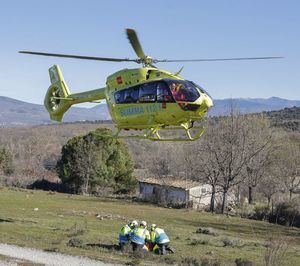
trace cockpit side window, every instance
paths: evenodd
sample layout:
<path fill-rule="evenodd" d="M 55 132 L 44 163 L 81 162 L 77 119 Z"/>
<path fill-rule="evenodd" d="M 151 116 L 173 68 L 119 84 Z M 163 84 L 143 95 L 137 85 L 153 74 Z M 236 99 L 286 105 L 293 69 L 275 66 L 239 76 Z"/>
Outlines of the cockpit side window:
<path fill-rule="evenodd" d="M 119 91 L 118 91 L 114 93 L 115 100 L 117 104 L 125 102 L 124 101 L 124 99 L 125 91 L 123 90 Z"/>
<path fill-rule="evenodd" d="M 141 103 L 165 102 L 174 102 L 174 97 L 173 97 L 168 84 L 164 81 L 154 81 L 152 82 L 146 83 L 117 91 L 114 93 L 115 101 L 118 104 Z"/>
<path fill-rule="evenodd" d="M 124 90 L 124 103 L 136 103 L 139 99 L 139 88 L 137 87 L 134 87 Z"/>

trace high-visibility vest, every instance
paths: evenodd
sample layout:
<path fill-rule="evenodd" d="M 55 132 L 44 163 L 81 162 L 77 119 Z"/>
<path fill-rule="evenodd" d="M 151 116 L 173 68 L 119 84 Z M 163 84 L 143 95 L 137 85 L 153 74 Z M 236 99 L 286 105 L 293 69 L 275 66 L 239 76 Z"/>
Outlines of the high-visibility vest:
<path fill-rule="evenodd" d="M 132 232 L 132 230 L 128 224 L 126 225 L 125 225 L 120 229 L 119 236 L 119 242 L 122 243 L 127 243 L 129 241 L 131 232 Z"/>
<path fill-rule="evenodd" d="M 156 228 L 153 235 L 151 239 L 152 242 L 156 244 L 164 244 L 170 242 L 170 241 L 164 230 L 160 228 Z"/>
<path fill-rule="evenodd" d="M 150 240 L 150 236 L 149 232 L 146 228 L 140 227 L 138 227 L 132 232 L 131 237 L 131 241 L 135 243 L 140 245 L 144 245 L 145 243 L 145 239 Z"/>
<path fill-rule="evenodd" d="M 155 230 L 151 230 L 150 233 L 150 241 L 153 243 L 155 243 L 156 234 Z"/>

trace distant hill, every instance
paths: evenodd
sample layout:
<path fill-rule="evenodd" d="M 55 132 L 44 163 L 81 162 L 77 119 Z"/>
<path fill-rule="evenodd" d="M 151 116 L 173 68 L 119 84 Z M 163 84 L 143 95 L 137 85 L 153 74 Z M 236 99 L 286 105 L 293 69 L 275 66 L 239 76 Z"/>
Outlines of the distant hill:
<path fill-rule="evenodd" d="M 214 100 L 214 105 L 209 112 L 209 115 L 214 116 L 224 115 L 228 115 L 230 111 L 231 106 L 238 110 L 243 114 L 254 113 L 265 111 L 270 111 L 283 109 L 289 107 L 300 106 L 300 100 L 289 100 L 276 97 L 272 97 L 267 99 L 259 98 L 244 98 L 230 99 Z"/>
<path fill-rule="evenodd" d="M 10 127 L 13 126 L 23 126 L 43 124 L 47 124 L 52 123 L 46 110 L 43 105 L 29 103 L 6 97 L 0 95 L 0 126 Z M 209 115 L 212 116 L 227 115 L 230 111 L 230 107 L 232 106 L 243 114 L 260 112 L 265 111 L 271 111 L 283 109 L 287 107 L 300 106 L 300 101 L 283 99 L 275 97 L 272 97 L 267 99 L 255 98 L 224 99 L 220 100 L 214 100 L 214 107 L 209 111 Z M 106 104 L 100 104 L 91 108 L 84 108 L 72 107 L 66 114 L 63 121 L 66 122 L 84 121 L 107 120 L 111 120 Z"/>
<path fill-rule="evenodd" d="M 46 110 L 43 105 L 29 103 L 6 97 L 0 96 L 0 126 L 22 126 L 43 124 L 47 124 L 52 123 Z M 89 121 L 98 120 L 109 120 L 110 118 L 106 104 L 100 104 L 92 108 L 83 108 L 73 107 L 65 114 L 64 118 L 64 122 L 69 122 L 91 120 Z"/>

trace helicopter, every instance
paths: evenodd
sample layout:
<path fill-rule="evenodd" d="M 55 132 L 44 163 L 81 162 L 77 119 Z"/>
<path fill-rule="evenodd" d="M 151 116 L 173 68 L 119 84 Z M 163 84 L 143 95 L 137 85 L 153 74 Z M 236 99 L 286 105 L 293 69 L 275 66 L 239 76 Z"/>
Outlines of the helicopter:
<path fill-rule="evenodd" d="M 52 120 L 61 122 L 65 113 L 72 105 L 87 102 L 93 102 L 105 99 L 112 119 L 116 125 L 117 130 L 114 137 L 119 138 L 131 138 L 146 139 L 156 141 L 193 141 L 199 139 L 206 129 L 201 126 L 194 126 L 194 122 L 198 122 L 203 120 L 206 113 L 213 105 L 213 101 L 211 97 L 203 88 L 192 81 L 186 80 L 180 76 L 183 67 L 178 72 L 174 73 L 157 68 L 154 64 L 168 62 L 179 62 L 245 60 L 277 59 L 283 57 L 257 57 L 235 58 L 199 59 L 162 60 L 153 58 L 145 54 L 143 50 L 135 30 L 131 29 L 126 29 L 127 38 L 138 57 L 138 59 L 97 57 L 65 54 L 25 51 L 20 51 L 18 53 L 88 60 L 119 62 L 134 62 L 138 64 L 142 64 L 142 68 L 128 69 L 123 69 L 107 77 L 106 86 L 98 89 L 77 93 L 70 93 L 69 89 L 63 77 L 60 67 L 57 64 L 49 68 L 50 80 L 51 84 L 46 93 L 44 101 L 44 105 L 49 113 Z M 184 131 L 183 137 L 171 136 L 165 137 L 160 134 L 162 130 L 175 131 Z M 120 134 L 125 130 L 138 130 L 143 132 L 140 134 Z M 193 129 L 194 134 L 190 131 Z"/>

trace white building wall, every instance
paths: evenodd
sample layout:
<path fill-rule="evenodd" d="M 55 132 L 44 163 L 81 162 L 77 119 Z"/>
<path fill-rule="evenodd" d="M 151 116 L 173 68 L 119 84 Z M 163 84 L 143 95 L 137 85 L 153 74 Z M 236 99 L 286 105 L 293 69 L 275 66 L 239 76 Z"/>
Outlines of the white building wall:
<path fill-rule="evenodd" d="M 201 209 L 209 205 L 210 203 L 211 188 L 210 185 L 206 185 L 203 185 L 191 188 L 189 191 L 189 198 L 193 203 L 193 208 L 197 209 Z"/>
<path fill-rule="evenodd" d="M 140 183 L 140 198 L 141 198 L 148 201 L 155 202 L 161 202 L 169 204 L 183 204 L 187 202 L 188 200 L 188 194 L 186 190 L 185 189 L 170 187 L 153 184 L 144 183 Z"/>

